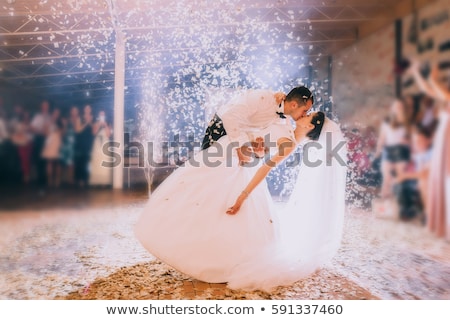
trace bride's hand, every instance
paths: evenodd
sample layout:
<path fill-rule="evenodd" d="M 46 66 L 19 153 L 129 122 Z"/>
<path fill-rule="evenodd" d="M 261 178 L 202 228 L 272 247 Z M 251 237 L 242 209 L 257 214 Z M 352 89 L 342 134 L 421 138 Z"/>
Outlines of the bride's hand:
<path fill-rule="evenodd" d="M 226 213 L 230 215 L 232 215 L 236 214 L 239 210 L 242 204 L 247 197 L 248 195 L 247 193 L 243 192 L 238 198 L 235 203 L 234 205 L 227 209 Z"/>
<path fill-rule="evenodd" d="M 276 94 L 275 92 L 275 96 L 274 94 L 276 101 L 276 103 L 279 104 L 285 99 L 286 95 L 282 92 L 277 92 Z"/>
<path fill-rule="evenodd" d="M 406 71 L 407 75 L 409 73 L 419 72 L 420 70 L 421 63 L 420 62 L 417 58 L 413 57 L 411 57 L 410 59 L 409 57 L 410 64 L 409 68 Z"/>
<path fill-rule="evenodd" d="M 236 204 L 231 207 L 227 209 L 226 213 L 230 215 L 234 215 L 235 214 L 239 211 L 240 207 L 240 204 L 239 206 Z"/>

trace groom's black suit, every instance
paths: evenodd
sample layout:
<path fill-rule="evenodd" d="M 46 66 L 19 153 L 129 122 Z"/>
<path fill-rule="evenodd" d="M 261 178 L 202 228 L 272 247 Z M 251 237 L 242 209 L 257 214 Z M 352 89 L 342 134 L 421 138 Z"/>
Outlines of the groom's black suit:
<path fill-rule="evenodd" d="M 221 118 L 216 114 L 215 114 L 211 121 L 206 129 L 205 135 L 203 139 L 202 146 L 202 150 L 206 149 L 211 146 L 213 142 L 218 140 L 223 136 L 227 134 Z M 283 119 L 287 117 L 281 112 L 276 112 L 276 113 L 279 117 Z M 278 107 L 281 107 L 281 103 L 280 106 Z"/>
<path fill-rule="evenodd" d="M 206 129 L 205 135 L 202 144 L 202 150 L 207 148 L 210 147 L 213 142 L 218 140 L 221 137 L 227 134 L 223 124 L 223 122 L 220 117 L 219 117 L 216 113 Z"/>

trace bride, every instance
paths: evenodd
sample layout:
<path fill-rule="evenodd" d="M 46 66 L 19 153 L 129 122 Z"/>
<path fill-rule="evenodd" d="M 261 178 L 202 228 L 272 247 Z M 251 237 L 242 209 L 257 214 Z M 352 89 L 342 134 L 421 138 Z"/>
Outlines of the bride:
<path fill-rule="evenodd" d="M 182 167 L 173 172 L 157 189 L 151 196 L 135 226 L 135 234 L 143 246 L 153 255 L 179 271 L 199 280 L 214 283 L 227 283 L 231 289 L 258 290 L 269 290 L 281 285 L 288 285 L 308 275 L 332 259 L 340 245 L 344 213 L 346 168 L 345 163 L 345 145 L 342 149 L 343 136 L 337 124 L 325 117 L 322 112 L 316 112 L 297 120 L 295 131 L 288 122 L 274 124 L 259 133 L 259 137 L 264 137 L 265 145 L 272 141 L 275 147 L 269 149 L 269 155 L 263 165 L 240 165 L 238 158 L 234 153 L 227 152 L 230 148 L 229 138 L 225 135 L 209 148 L 198 153 Z M 302 161 L 296 183 L 289 201 L 279 209 L 273 202 L 264 178 L 272 168 L 286 159 L 299 144 L 303 145 Z"/>

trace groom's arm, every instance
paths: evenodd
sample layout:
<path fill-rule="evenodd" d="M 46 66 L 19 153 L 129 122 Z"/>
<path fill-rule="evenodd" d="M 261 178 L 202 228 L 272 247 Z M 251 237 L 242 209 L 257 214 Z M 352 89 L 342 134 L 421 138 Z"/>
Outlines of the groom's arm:
<path fill-rule="evenodd" d="M 252 123 L 252 116 L 259 112 L 270 112 L 273 107 L 273 102 L 276 98 L 274 92 L 269 90 L 250 90 L 245 92 L 240 96 L 229 104 L 225 110 L 219 114 L 223 122 L 224 127 L 231 142 L 235 144 L 237 155 L 241 163 L 250 162 L 253 151 L 250 144 L 249 138 L 247 134 L 249 127 L 258 127 L 262 124 L 256 123 Z M 263 126 L 267 125 L 265 122 Z"/>
<path fill-rule="evenodd" d="M 257 109 L 257 105 L 250 105 L 246 104 L 245 97 L 243 97 L 238 101 L 234 102 L 228 106 L 227 110 L 220 114 L 219 115 L 223 122 L 223 125 L 231 142 L 237 143 L 240 147 L 241 146 L 248 141 L 248 137 L 246 133 L 246 127 L 248 127 L 249 118 L 255 113 Z"/>
<path fill-rule="evenodd" d="M 239 163 L 243 163 L 247 162 L 251 160 L 250 151 L 246 146 L 249 142 L 249 138 L 247 134 L 244 129 L 245 128 L 246 120 L 252 115 L 255 110 L 254 106 L 249 106 L 242 102 L 244 101 L 239 101 L 239 103 L 234 103 L 228 106 L 227 110 L 224 113 L 220 114 L 220 118 L 222 119 L 223 125 L 231 143 L 235 145 L 236 153 L 239 159 Z"/>
<path fill-rule="evenodd" d="M 270 101 L 274 101 L 274 92 L 269 90 L 252 90 L 246 92 L 234 101 L 232 101 L 225 111 L 219 114 L 219 115 L 223 122 L 224 127 L 231 142 L 237 142 L 239 146 L 241 146 L 248 142 L 248 137 L 246 133 L 251 125 L 255 127 L 258 126 L 252 123 L 252 116 L 258 112 L 267 112 L 264 108 L 270 108 L 271 104 Z"/>

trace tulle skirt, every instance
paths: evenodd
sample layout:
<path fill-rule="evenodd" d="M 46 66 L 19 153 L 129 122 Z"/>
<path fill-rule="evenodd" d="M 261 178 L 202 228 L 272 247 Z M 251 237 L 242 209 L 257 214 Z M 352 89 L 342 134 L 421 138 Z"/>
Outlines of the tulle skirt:
<path fill-rule="evenodd" d="M 219 156 L 215 159 L 205 156 L 205 152 L 214 152 L 214 145 L 195 156 L 192 161 L 174 171 L 157 189 L 152 195 L 136 225 L 136 236 L 150 253 L 181 272 L 202 281 L 216 283 L 228 283 L 228 287 L 234 289 L 270 291 L 276 287 L 292 284 L 330 262 L 340 246 L 345 207 L 346 166 L 325 163 L 319 166 L 301 166 L 290 200 L 282 206 L 274 204 L 265 181 L 259 184 L 248 197 L 236 215 L 226 215 L 226 209 L 233 205 L 238 196 L 253 177 L 259 166 L 247 167 L 239 166 L 236 157 Z M 315 158 L 329 159 L 328 148 L 321 147 Z M 218 141 L 220 146 L 227 146 L 229 139 L 225 136 Z"/>
<path fill-rule="evenodd" d="M 236 215 L 227 215 L 226 211 L 235 201 L 255 173 L 257 167 L 240 167 L 236 157 L 219 156 L 215 158 L 205 157 L 205 152 L 212 152 L 213 146 L 207 151 L 200 152 L 183 167 L 176 169 L 152 194 L 135 228 L 137 238 L 150 253 L 176 269 L 192 277 L 206 282 L 217 283 L 228 282 L 234 268 L 243 262 L 251 259 L 275 241 L 278 223 L 274 214 L 274 206 L 266 184 L 262 183 L 251 193 Z M 224 137 L 221 142 L 226 143 L 228 139 Z"/>

